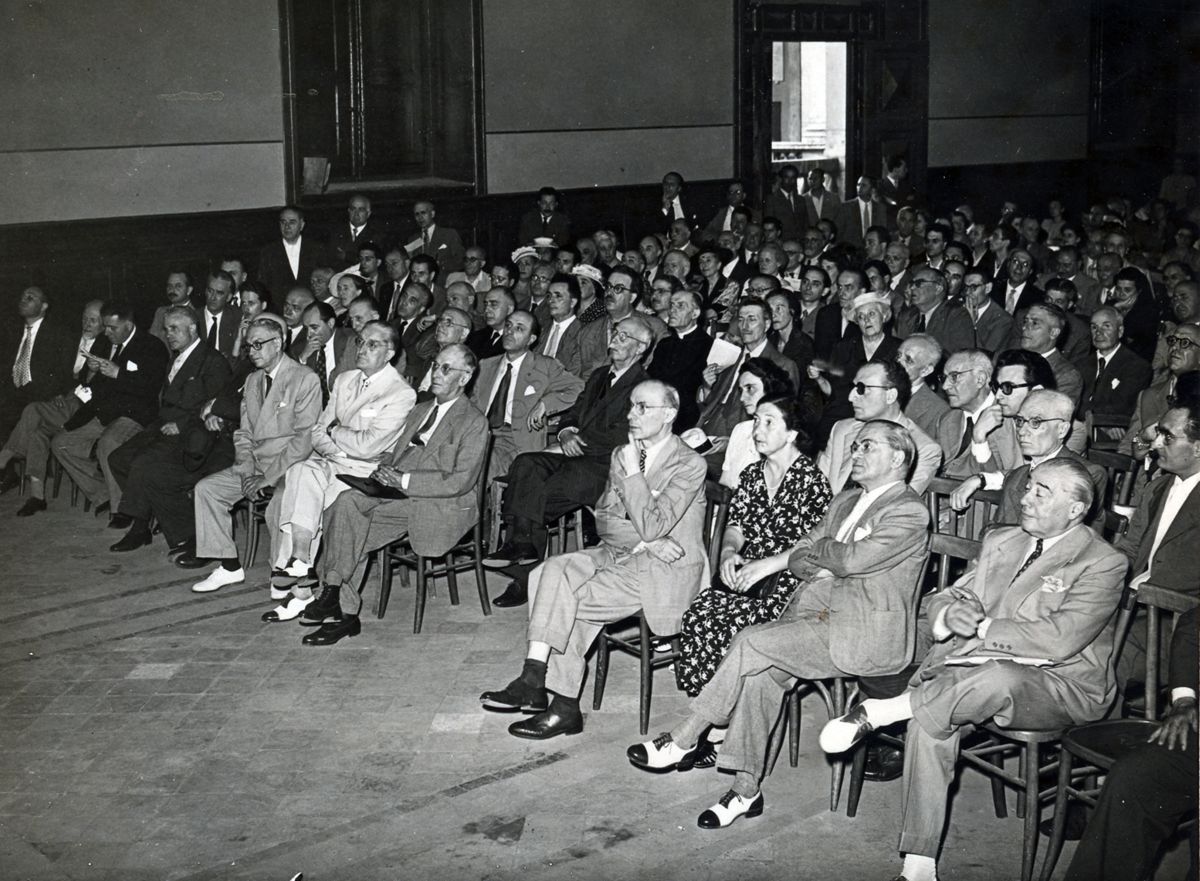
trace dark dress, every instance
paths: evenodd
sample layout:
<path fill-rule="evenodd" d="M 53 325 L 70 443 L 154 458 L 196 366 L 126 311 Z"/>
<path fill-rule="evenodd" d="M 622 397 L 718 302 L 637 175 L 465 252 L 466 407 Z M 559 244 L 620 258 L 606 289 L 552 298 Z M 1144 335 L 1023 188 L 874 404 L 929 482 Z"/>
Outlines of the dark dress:
<path fill-rule="evenodd" d="M 731 504 L 727 526 L 739 528 L 746 540 L 739 554 L 748 561 L 763 559 L 791 548 L 823 518 L 832 496 L 828 482 L 811 459 L 801 454 L 788 470 L 773 499 L 769 500 L 763 472 L 764 460 L 752 463 L 743 470 Z M 683 616 L 680 638 L 680 656 L 675 665 L 678 686 L 692 696 L 696 696 L 714 673 L 735 635 L 747 626 L 775 621 L 783 611 L 799 583 L 791 572 L 784 569 L 772 594 L 764 600 L 733 592 L 720 583 L 719 574 L 714 574 L 713 584 L 698 595 Z"/>

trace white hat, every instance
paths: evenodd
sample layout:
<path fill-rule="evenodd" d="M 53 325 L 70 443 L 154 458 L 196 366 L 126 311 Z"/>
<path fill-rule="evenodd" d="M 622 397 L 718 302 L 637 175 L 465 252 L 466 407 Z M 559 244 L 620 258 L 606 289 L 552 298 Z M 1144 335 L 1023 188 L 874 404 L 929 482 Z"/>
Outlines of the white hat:
<path fill-rule="evenodd" d="M 538 257 L 537 252 L 533 247 L 527 246 L 520 247 L 511 254 L 511 261 L 515 264 L 525 257 Z"/>
<path fill-rule="evenodd" d="M 580 264 L 572 267 L 571 274 L 588 279 L 597 284 L 603 284 L 603 275 L 599 269 L 589 264 Z"/>
<path fill-rule="evenodd" d="M 864 292 L 853 299 L 852 307 L 852 311 L 856 313 L 859 308 L 870 305 L 878 305 L 889 311 L 891 307 L 890 297 L 873 292 Z"/>
<path fill-rule="evenodd" d="M 557 248 L 557 245 L 554 239 L 550 237 L 543 236 L 534 238 L 532 244 L 534 248 L 540 249 Z"/>

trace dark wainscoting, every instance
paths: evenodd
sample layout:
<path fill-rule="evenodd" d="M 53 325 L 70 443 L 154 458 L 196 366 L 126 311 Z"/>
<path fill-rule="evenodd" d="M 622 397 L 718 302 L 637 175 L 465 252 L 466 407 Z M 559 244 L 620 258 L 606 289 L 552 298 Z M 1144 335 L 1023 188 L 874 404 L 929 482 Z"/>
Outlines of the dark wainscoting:
<path fill-rule="evenodd" d="M 927 173 L 930 205 L 935 212 L 949 212 L 962 203 L 969 204 L 984 220 L 995 220 L 1004 201 L 1014 200 L 1022 211 L 1028 209 L 1039 212 L 1039 216 L 1048 216 L 1047 205 L 1051 198 L 1061 198 L 1070 209 L 1085 210 L 1089 192 L 1088 163 L 1082 161 L 989 165 L 930 168 Z"/>
<path fill-rule="evenodd" d="M 278 236 L 276 211 L 263 210 L 170 216 L 124 218 L 0 227 L 0 293 L 6 314 L 12 314 L 20 289 L 33 283 L 45 288 L 59 319 L 74 327 L 83 304 L 89 299 L 119 297 L 130 300 L 146 323 L 164 297 L 166 275 L 179 267 L 192 273 L 201 292 L 203 274 L 222 259 L 241 258 L 253 277 L 260 246 Z M 478 244 L 486 248 L 490 258 L 509 255 L 515 247 L 520 218 L 536 201 L 535 193 L 490 196 L 447 196 L 437 198 L 439 223 L 457 229 L 467 245 Z M 565 191 L 562 199 L 576 232 L 589 233 L 599 228 L 612 228 L 626 245 L 645 232 L 647 211 L 653 210 L 660 190 L 657 185 Z M 412 206 L 419 196 L 409 193 L 370 192 L 375 219 L 381 219 L 396 239 L 407 241 L 413 233 Z M 348 195 L 326 195 L 305 206 L 307 231 L 322 239 L 332 224 L 344 222 Z M 728 181 L 689 182 L 684 195 L 690 211 L 695 205 L 701 224 L 707 223 L 722 202 Z"/>

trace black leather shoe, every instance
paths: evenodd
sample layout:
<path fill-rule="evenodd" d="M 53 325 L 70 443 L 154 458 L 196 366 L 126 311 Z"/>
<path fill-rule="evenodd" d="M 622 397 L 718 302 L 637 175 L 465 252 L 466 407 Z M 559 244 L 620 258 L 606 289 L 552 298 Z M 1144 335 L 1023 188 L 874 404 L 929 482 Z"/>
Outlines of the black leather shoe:
<path fill-rule="evenodd" d="M 531 543 L 507 541 L 494 552 L 483 559 L 483 566 L 490 568 L 503 568 L 513 565 L 528 565 L 538 561 L 538 553 Z"/>
<path fill-rule="evenodd" d="M 500 691 L 483 692 L 480 697 L 482 708 L 495 712 L 514 712 L 539 713 L 548 709 L 549 698 L 545 688 L 533 688 L 519 678 Z"/>
<path fill-rule="evenodd" d="M 119 552 L 123 552 L 132 551 L 144 546 L 151 544 L 153 538 L 148 530 L 132 530 L 121 539 L 110 547 L 110 551 Z"/>
<path fill-rule="evenodd" d="M 17 475 L 14 467 L 11 464 L 0 472 L 0 494 L 6 493 L 18 487 L 21 482 Z"/>
<path fill-rule="evenodd" d="M 527 604 L 528 600 L 527 588 L 521 586 L 517 581 L 514 580 L 509 582 L 504 591 L 493 600 L 492 604 L 497 607 L 504 608 L 519 607 Z"/>
<path fill-rule="evenodd" d="M 110 503 L 105 501 L 96 506 L 93 510 L 94 517 L 99 517 L 103 514 L 109 513 L 110 509 Z"/>
<path fill-rule="evenodd" d="M 17 517 L 28 517 L 47 509 L 47 505 L 44 499 L 32 498 L 27 499 L 17 513 Z"/>
<path fill-rule="evenodd" d="M 903 752 L 895 747 L 884 743 L 872 743 L 867 746 L 867 755 L 864 773 L 864 779 L 876 782 L 887 782 L 900 778 L 903 772 Z"/>
<path fill-rule="evenodd" d="M 583 716 L 578 711 L 563 713 L 552 706 L 548 709 L 510 725 L 507 731 L 514 736 L 527 739 L 544 740 L 560 735 L 573 735 L 581 733 L 583 729 Z"/>
<path fill-rule="evenodd" d="M 682 767 L 685 761 L 691 762 L 699 747 L 683 748 L 674 743 L 670 733 L 664 732 L 652 740 L 630 746 L 626 754 L 631 764 L 641 769 L 655 773 L 664 773 L 677 770 L 687 770 L 694 766 L 690 763 L 686 769 Z"/>
<path fill-rule="evenodd" d="M 332 585 L 325 585 L 319 596 L 308 605 L 300 616 L 299 621 L 302 625 L 311 626 L 337 622 L 343 620 L 343 615 L 339 604 L 340 587 Z"/>
<path fill-rule="evenodd" d="M 325 624 L 316 630 L 305 635 L 302 639 L 303 645 L 321 646 L 335 644 L 344 638 L 356 636 L 361 633 L 361 624 L 358 616 L 345 616 L 342 620 Z"/>
<path fill-rule="evenodd" d="M 119 513 L 115 513 L 110 516 L 108 524 L 108 528 L 115 529 L 127 529 L 131 526 L 133 521 L 131 517 L 127 515 Z"/>
<path fill-rule="evenodd" d="M 196 547 L 193 539 L 185 539 L 168 547 L 167 555 L 168 559 L 176 560 L 180 557 L 186 555 L 195 556 Z M 184 567 L 187 568 L 197 568 L 195 567 Z"/>
<path fill-rule="evenodd" d="M 214 562 L 208 558 L 202 558 L 195 556 L 194 552 L 185 547 L 179 551 L 174 560 L 176 566 L 180 568 L 189 570 L 203 568 Z"/>

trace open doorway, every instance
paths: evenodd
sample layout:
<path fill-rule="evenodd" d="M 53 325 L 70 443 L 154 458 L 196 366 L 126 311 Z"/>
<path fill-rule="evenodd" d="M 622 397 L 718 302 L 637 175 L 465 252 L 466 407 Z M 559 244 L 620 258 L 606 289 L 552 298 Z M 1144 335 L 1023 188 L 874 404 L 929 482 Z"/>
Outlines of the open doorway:
<path fill-rule="evenodd" d="M 794 164 L 800 169 L 802 182 L 810 169 L 818 167 L 826 172 L 825 187 L 841 197 L 845 190 L 847 151 L 847 95 L 848 91 L 847 42 L 773 41 L 771 51 L 771 132 L 770 157 L 771 171 L 777 171 L 783 164 Z"/>

